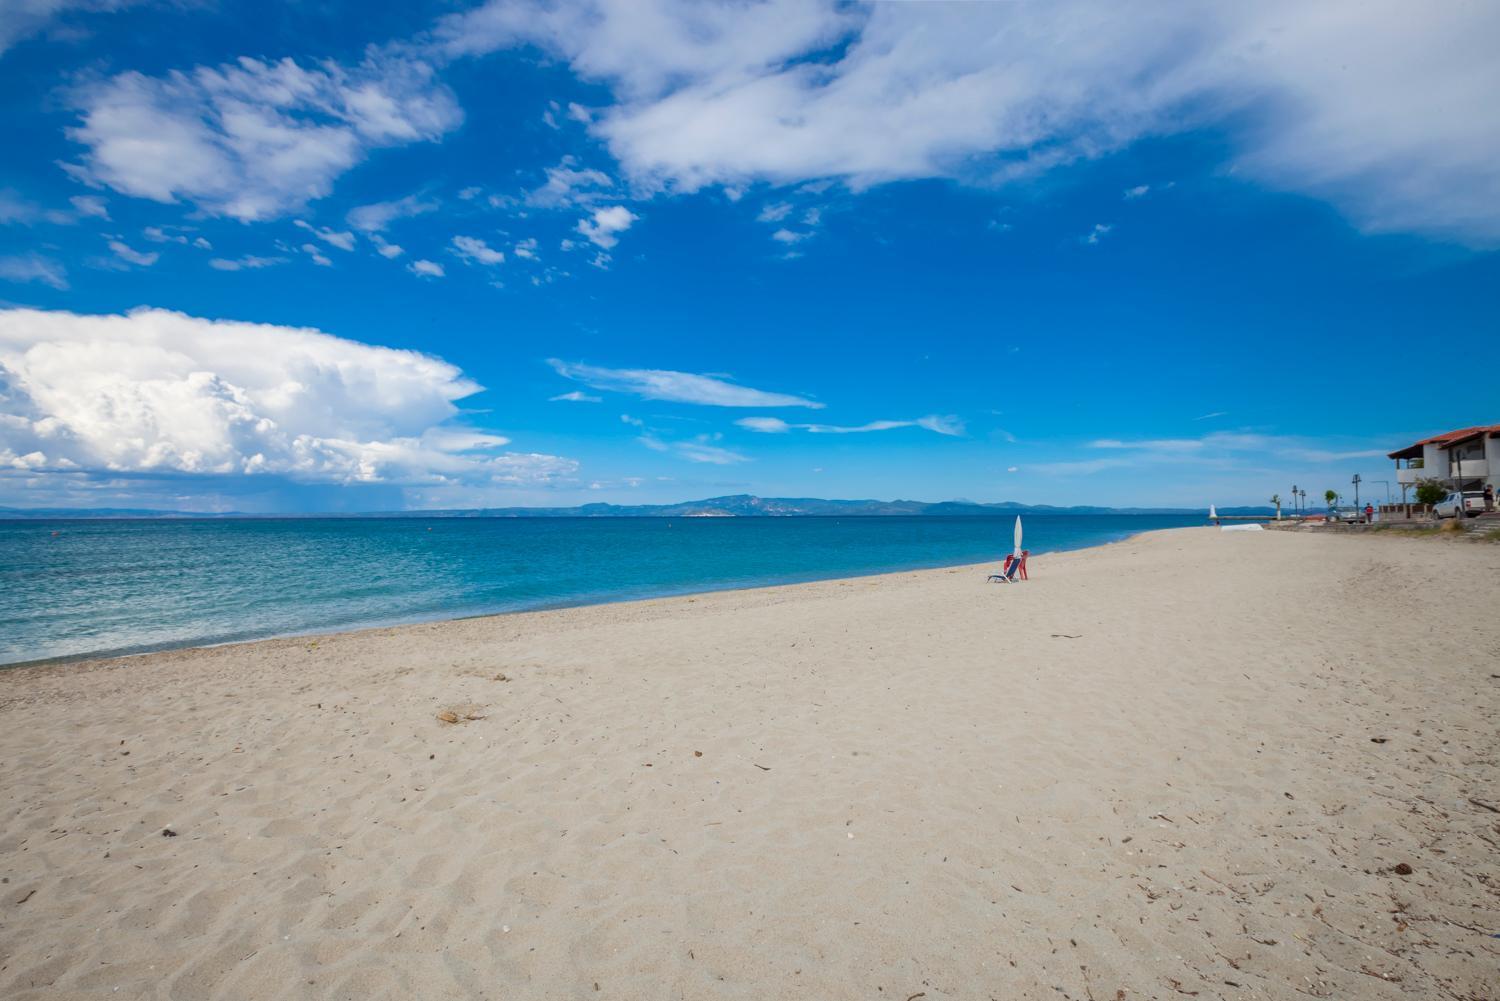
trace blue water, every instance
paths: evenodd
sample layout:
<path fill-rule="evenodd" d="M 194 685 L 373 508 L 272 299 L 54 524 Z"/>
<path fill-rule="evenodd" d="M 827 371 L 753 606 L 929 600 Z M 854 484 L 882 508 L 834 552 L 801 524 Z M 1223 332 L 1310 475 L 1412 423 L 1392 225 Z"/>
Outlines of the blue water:
<path fill-rule="evenodd" d="M 86 521 L 0 521 L 0 664 L 90 654 L 120 653 L 405 622 L 809 580 L 995 560 L 1011 549 L 1012 518 L 912 517 L 694 519 L 313 519 Z M 1099 544 L 1151 529 L 1202 523 L 1201 516 L 1027 516 L 1025 545 L 1035 554 Z"/>

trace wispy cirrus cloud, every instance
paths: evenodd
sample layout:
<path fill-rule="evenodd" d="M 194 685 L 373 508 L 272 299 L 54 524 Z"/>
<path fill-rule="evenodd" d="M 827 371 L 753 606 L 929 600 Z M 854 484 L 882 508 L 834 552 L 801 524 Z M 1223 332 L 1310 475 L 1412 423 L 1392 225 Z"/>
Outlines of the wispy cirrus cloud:
<path fill-rule="evenodd" d="M 67 290 L 69 286 L 66 269 L 61 263 L 51 258 L 33 252 L 24 254 L 0 256 L 0 279 L 16 283 L 38 282 L 59 290 Z"/>
<path fill-rule="evenodd" d="M 414 217 L 437 210 L 440 206 L 437 201 L 410 194 L 400 199 L 357 206 L 346 214 L 346 220 L 351 227 L 367 234 L 384 232 L 397 219 Z"/>
<path fill-rule="evenodd" d="M 760 433 L 787 433 L 793 431 L 803 431 L 815 434 L 852 434 L 876 432 L 915 427 L 921 428 L 948 436 L 962 436 L 965 432 L 964 422 L 951 415 L 929 415 L 912 420 L 876 420 L 862 425 L 846 426 L 815 423 L 790 423 L 775 417 L 749 417 L 740 419 L 735 422 L 738 426 Z"/>
<path fill-rule="evenodd" d="M 1209 4 L 1170 12 L 1104 3 L 950 5 L 809 3 L 798 0 L 716 5 L 651 2 L 493 0 L 438 22 L 432 43 L 451 57 L 535 44 L 569 64 L 578 77 L 610 87 L 615 101 L 594 111 L 589 126 L 639 187 L 691 191 L 715 184 L 737 192 L 759 181 L 781 186 L 836 177 L 856 189 L 897 180 L 949 177 L 986 187 L 1112 154 L 1142 139 L 1209 128 L 1223 135 L 1235 176 L 1328 200 L 1366 231 L 1426 232 L 1480 245 L 1500 243 L 1500 134 L 1490 126 L 1500 73 L 1492 42 L 1500 33 L 1500 7 L 1490 4 L 1426 6 L 1387 2 Z"/>
<path fill-rule="evenodd" d="M 136 250 L 119 239 L 108 240 L 108 247 L 114 255 L 127 263 L 141 267 L 149 267 L 155 264 L 161 255 L 156 252 L 144 252 Z"/>
<path fill-rule="evenodd" d="M 13 0 L 4 4 L 0 14 L 0 55 L 19 42 L 54 28 L 71 16 L 112 12 L 145 2 L 145 0 Z"/>
<path fill-rule="evenodd" d="M 728 465 L 751 461 L 750 457 L 713 443 L 720 439 L 718 435 L 701 435 L 687 440 L 665 441 L 654 435 L 646 434 L 637 439 L 647 447 L 655 451 L 672 454 L 691 462 L 719 465 Z"/>
<path fill-rule="evenodd" d="M 736 384 L 724 377 L 667 370 L 645 369 L 615 369 L 554 359 L 547 362 L 559 375 L 598 390 L 631 394 L 645 399 L 723 407 L 799 407 L 822 410 L 824 404 L 800 396 L 766 391 Z"/>
<path fill-rule="evenodd" d="M 325 227 L 316 227 L 304 220 L 296 219 L 294 225 L 316 236 L 320 241 L 344 251 L 349 252 L 354 250 L 355 242 L 354 234 L 349 231 L 338 231 Z"/>
<path fill-rule="evenodd" d="M 208 265 L 215 270 L 230 272 L 235 272 L 243 270 L 257 270 L 287 263 L 288 258 L 280 256 L 245 255 L 238 258 L 229 259 L 223 258 L 211 258 Z"/>
<path fill-rule="evenodd" d="M 1382 446 L 1365 445 L 1355 441 L 1331 441 L 1284 435 L 1273 435 L 1250 432 L 1216 432 L 1195 438 L 1151 439 L 1099 439 L 1089 443 L 1091 449 L 1128 453 L 1146 461 L 1180 461 L 1185 456 L 1231 461 L 1247 457 L 1308 463 L 1333 462 L 1371 458 L 1384 458 L 1388 449 Z"/>
<path fill-rule="evenodd" d="M 602 402 L 602 398 L 579 391 L 573 391 L 553 396 L 549 398 L 549 402 L 575 402 L 598 403 Z"/>

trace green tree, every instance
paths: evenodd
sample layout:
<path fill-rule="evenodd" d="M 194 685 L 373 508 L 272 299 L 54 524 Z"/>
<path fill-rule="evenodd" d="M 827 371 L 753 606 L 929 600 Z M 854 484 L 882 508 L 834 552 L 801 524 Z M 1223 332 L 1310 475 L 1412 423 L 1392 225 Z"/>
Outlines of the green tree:
<path fill-rule="evenodd" d="M 1275 506 L 1276 512 L 1276 519 L 1281 521 L 1281 499 L 1279 494 L 1273 494 L 1269 501 Z"/>
<path fill-rule="evenodd" d="M 1438 503 L 1448 494 L 1448 487 L 1440 480 L 1428 478 L 1420 480 L 1416 485 L 1415 496 L 1418 503 L 1429 506 Z"/>
<path fill-rule="evenodd" d="M 1332 509 L 1338 497 L 1337 491 L 1330 489 L 1325 491 L 1324 495 L 1327 506 Z"/>

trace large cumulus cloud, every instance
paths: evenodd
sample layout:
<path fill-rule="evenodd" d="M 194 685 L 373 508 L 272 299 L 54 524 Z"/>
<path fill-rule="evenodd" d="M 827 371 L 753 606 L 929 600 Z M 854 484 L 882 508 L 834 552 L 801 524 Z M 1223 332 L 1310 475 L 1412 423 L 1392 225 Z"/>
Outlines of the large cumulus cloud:
<path fill-rule="evenodd" d="M 24 309 L 0 310 L 0 470 L 102 475 L 281 476 L 300 482 L 411 485 L 537 484 L 573 473 L 578 464 L 558 456 L 500 451 L 508 439 L 457 423 L 457 402 L 482 388 L 447 361 L 420 353 L 375 346 L 308 329 L 196 317 L 145 307 L 118 316 Z"/>

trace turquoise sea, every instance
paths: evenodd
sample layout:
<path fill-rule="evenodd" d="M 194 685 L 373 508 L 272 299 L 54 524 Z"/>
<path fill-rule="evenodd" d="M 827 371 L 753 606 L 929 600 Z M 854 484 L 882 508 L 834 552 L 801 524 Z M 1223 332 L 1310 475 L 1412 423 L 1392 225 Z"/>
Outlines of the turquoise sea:
<path fill-rule="evenodd" d="M 567 605 L 583 604 L 998 560 L 1011 548 L 1013 518 L 924 517 L 652 518 L 346 518 L 0 521 L 0 664 L 82 655 L 122 653 Z M 1025 516 L 1024 525 L 1035 573 L 1045 573 L 1045 552 L 1091 546 L 1151 529 L 1202 524 L 1202 516 Z"/>

